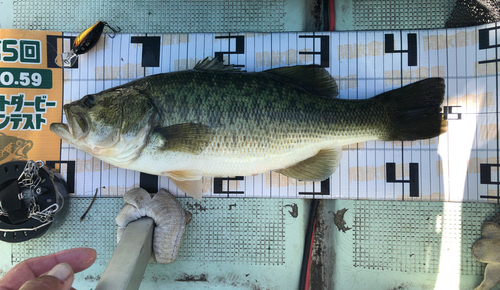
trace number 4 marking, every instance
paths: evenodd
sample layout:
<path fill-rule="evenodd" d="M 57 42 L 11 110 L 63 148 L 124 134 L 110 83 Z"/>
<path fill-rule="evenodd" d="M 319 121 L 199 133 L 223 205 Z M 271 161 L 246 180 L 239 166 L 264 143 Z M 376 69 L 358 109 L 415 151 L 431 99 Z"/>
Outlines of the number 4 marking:
<path fill-rule="evenodd" d="M 415 33 L 410 33 L 406 36 L 408 37 L 407 42 L 408 49 L 406 50 L 395 50 L 394 35 L 395 34 L 385 34 L 385 53 L 408 53 L 408 66 L 417 66 L 417 34 Z"/>
<path fill-rule="evenodd" d="M 396 180 L 396 167 L 395 163 L 386 163 L 386 174 L 388 183 L 409 183 L 410 187 L 410 197 L 419 197 L 419 175 L 418 173 L 419 167 L 418 163 L 409 163 L 409 170 L 410 178 L 407 180 L 401 179 L 403 180 Z"/>

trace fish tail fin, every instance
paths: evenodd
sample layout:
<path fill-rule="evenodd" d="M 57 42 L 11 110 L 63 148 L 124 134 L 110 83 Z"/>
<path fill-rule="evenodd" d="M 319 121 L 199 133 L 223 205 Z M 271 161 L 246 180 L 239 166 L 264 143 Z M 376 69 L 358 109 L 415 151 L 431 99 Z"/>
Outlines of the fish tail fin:
<path fill-rule="evenodd" d="M 447 122 L 441 112 L 441 106 L 444 100 L 445 84 L 443 78 L 428 78 L 376 96 L 384 105 L 389 119 L 389 123 L 386 132 L 380 138 L 385 141 L 410 141 L 420 139 L 427 139 L 435 137 L 447 131 Z"/>

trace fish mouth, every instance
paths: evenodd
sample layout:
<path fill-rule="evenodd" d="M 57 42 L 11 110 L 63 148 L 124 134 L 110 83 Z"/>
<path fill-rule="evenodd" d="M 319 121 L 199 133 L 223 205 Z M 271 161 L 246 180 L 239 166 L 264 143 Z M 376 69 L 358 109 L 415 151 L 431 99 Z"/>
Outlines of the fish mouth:
<path fill-rule="evenodd" d="M 87 121 L 85 117 L 82 113 L 76 112 L 72 112 L 70 108 L 65 106 L 64 110 L 66 114 L 68 124 L 60 123 L 52 123 L 50 126 L 50 130 L 61 138 L 65 140 L 80 140 L 86 137 L 89 132 L 89 126 Z"/>
<path fill-rule="evenodd" d="M 70 130 L 73 135 L 74 139 L 81 139 L 85 137 L 88 133 L 89 132 L 89 128 L 88 123 L 84 115 L 80 113 L 76 113 L 71 116 L 71 118 L 68 118 L 68 123 Z"/>
<path fill-rule="evenodd" d="M 59 137 L 64 140 L 71 140 L 72 138 L 72 134 L 70 133 L 68 125 L 63 123 L 52 123 L 50 126 L 50 130 L 54 133 Z"/>

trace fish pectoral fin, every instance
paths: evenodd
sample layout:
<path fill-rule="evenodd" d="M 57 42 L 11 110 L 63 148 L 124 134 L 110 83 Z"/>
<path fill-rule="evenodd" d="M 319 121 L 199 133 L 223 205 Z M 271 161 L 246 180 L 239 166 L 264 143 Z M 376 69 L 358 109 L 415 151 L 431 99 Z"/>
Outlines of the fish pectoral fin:
<path fill-rule="evenodd" d="M 297 66 L 276 68 L 264 71 L 264 73 L 268 73 L 276 76 L 279 78 L 284 79 L 296 86 L 310 93 L 323 97 L 328 97 L 335 98 L 338 94 L 338 86 L 332 76 L 324 68 L 317 65 L 299 65 Z"/>
<path fill-rule="evenodd" d="M 158 127 L 154 128 L 154 133 L 159 133 L 164 142 L 160 150 L 166 150 L 182 152 L 196 154 L 200 154 L 206 147 L 212 139 L 213 135 L 213 131 L 212 128 L 206 125 L 195 123 L 183 123 L 165 127 Z"/>
<path fill-rule="evenodd" d="M 202 175 L 201 171 L 197 170 L 180 170 L 174 171 L 162 172 L 162 175 L 166 176 L 182 191 L 189 195 L 198 200 L 202 198 L 202 191 L 203 187 L 202 182 Z"/>
<path fill-rule="evenodd" d="M 339 148 L 325 149 L 321 150 L 315 155 L 309 158 L 299 162 L 292 166 L 274 171 L 289 177 L 304 181 L 321 181 L 330 177 L 335 171 L 338 166 L 339 166 L 342 155 L 342 147 L 337 147 Z"/>

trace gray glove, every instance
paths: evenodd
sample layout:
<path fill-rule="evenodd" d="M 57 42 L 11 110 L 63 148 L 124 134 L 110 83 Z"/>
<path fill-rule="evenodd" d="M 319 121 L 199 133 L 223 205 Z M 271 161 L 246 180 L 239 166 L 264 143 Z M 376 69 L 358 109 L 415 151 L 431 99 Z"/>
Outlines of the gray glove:
<path fill-rule="evenodd" d="M 191 221 L 192 215 L 190 212 L 184 210 L 175 198 L 166 190 L 162 189 L 151 198 L 150 194 L 146 190 L 139 188 L 135 188 L 126 192 L 123 198 L 126 203 L 115 219 L 118 225 L 117 238 L 119 242 L 123 234 L 128 223 L 143 217 L 149 217 L 153 219 L 155 223 L 153 242 L 153 250 L 156 261 L 160 263 L 170 263 L 175 262 L 186 226 Z"/>
<path fill-rule="evenodd" d="M 473 256 L 480 262 L 487 263 L 484 274 L 484 281 L 474 290 L 488 290 L 493 288 L 500 283 L 500 225 L 494 222 L 487 222 L 482 225 L 481 231 L 483 238 L 477 241 L 473 244 L 472 251 Z"/>

